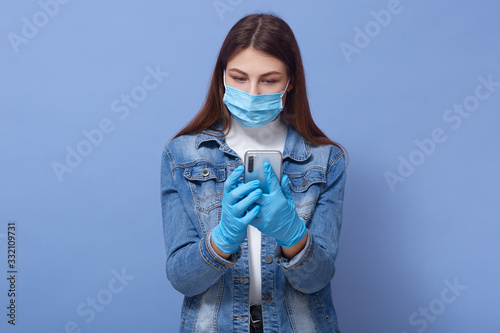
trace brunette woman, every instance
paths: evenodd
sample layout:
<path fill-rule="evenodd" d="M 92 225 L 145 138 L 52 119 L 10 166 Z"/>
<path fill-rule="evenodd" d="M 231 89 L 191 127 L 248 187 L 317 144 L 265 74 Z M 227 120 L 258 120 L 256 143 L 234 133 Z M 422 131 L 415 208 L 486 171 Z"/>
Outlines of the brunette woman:
<path fill-rule="evenodd" d="M 345 176 L 344 152 L 338 144 L 330 140 L 313 121 L 307 97 L 304 71 L 298 45 L 291 29 L 283 20 L 273 15 L 255 14 L 242 18 L 229 32 L 220 50 L 205 103 L 189 124 L 164 147 L 161 174 L 161 198 L 167 257 L 166 269 L 168 278 L 174 287 L 185 296 L 179 326 L 181 332 L 340 332 L 331 292 L 331 281 L 334 275 L 341 226 Z M 259 189 L 259 181 L 243 183 L 243 155 L 250 149 L 279 150 L 282 154 L 282 175 L 277 178 L 269 164 L 264 165 L 268 194 Z"/>

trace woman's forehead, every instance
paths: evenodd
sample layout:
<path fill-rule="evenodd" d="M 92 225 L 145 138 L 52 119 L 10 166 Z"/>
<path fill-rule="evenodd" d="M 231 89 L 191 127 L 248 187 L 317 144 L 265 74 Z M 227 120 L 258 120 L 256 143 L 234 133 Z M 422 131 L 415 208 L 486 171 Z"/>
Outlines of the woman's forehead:
<path fill-rule="evenodd" d="M 273 56 L 256 50 L 252 48 L 247 48 L 231 56 L 226 67 L 228 72 L 234 69 L 250 74 L 256 74 L 261 75 L 265 73 L 271 72 L 286 73 L 286 66 L 281 60 Z"/>

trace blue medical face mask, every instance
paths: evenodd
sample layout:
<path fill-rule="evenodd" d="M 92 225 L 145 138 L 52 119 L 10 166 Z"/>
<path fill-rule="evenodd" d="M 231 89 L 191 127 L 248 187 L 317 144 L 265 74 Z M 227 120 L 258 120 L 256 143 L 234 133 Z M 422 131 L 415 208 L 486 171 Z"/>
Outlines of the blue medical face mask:
<path fill-rule="evenodd" d="M 223 101 L 235 119 L 243 126 L 249 128 L 254 128 L 266 125 L 275 119 L 283 109 L 283 102 L 282 98 L 288 87 L 290 80 L 288 80 L 286 87 L 281 93 L 269 94 L 253 95 L 226 85 L 225 76 L 225 70 L 223 76 L 225 91 Z"/>

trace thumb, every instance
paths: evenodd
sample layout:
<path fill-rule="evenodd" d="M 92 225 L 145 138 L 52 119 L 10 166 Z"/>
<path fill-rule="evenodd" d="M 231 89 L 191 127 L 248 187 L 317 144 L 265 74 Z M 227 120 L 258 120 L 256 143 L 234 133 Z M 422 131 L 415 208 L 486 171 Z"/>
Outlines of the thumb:
<path fill-rule="evenodd" d="M 289 179 L 287 175 L 285 173 L 282 177 L 281 183 L 281 187 L 284 194 L 287 199 L 292 199 L 292 195 L 291 190 L 289 184 Z"/>
<path fill-rule="evenodd" d="M 268 187 L 269 193 L 271 193 L 277 190 L 280 186 L 270 163 L 266 162 L 264 162 L 263 167 L 263 169 L 265 177 Z"/>

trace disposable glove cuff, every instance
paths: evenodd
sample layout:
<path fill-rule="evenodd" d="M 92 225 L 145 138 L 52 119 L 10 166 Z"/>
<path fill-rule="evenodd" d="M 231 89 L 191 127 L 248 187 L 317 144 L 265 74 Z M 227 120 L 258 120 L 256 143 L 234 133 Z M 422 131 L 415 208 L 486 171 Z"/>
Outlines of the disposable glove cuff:
<path fill-rule="evenodd" d="M 277 243 L 281 246 L 286 248 L 297 244 L 307 233 L 307 229 L 304 222 L 297 216 L 295 216 L 295 225 L 297 225 L 298 226 L 294 233 L 292 237 L 285 241 L 277 240 Z"/>
<path fill-rule="evenodd" d="M 220 249 L 223 253 L 228 254 L 232 254 L 238 251 L 239 247 L 239 244 L 234 244 L 229 241 L 222 233 L 221 230 L 220 225 L 218 225 L 212 230 L 211 235 L 213 241 L 219 250 Z"/>

